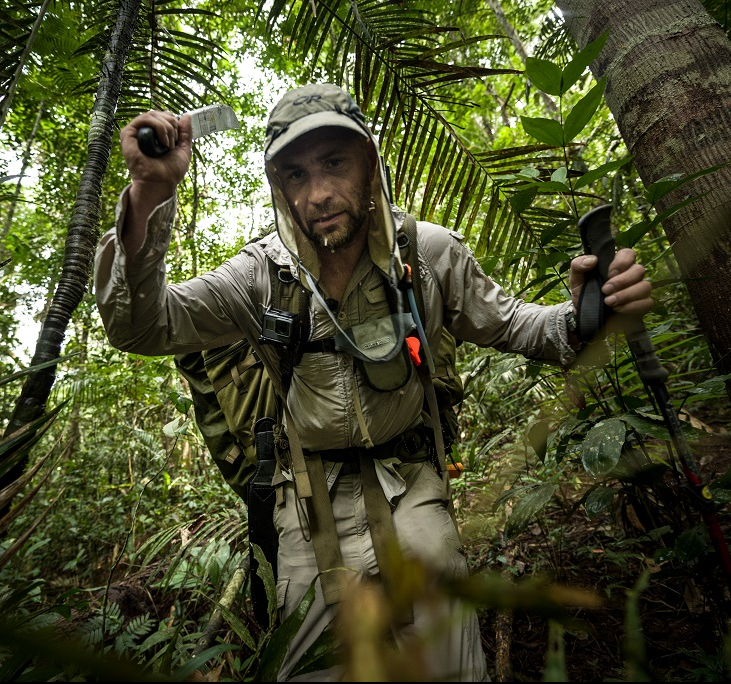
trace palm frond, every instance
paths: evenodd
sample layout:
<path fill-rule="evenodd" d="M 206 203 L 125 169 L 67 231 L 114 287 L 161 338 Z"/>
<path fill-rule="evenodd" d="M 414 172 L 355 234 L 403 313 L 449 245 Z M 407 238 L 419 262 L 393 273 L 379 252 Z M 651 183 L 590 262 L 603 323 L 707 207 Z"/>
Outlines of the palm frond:
<path fill-rule="evenodd" d="M 217 86 L 213 64 L 225 54 L 220 42 L 211 37 L 210 32 L 196 30 L 196 20 L 215 19 L 216 15 L 209 10 L 198 8 L 174 8 L 165 3 L 144 3 L 136 27 L 133 44 L 127 58 L 122 90 L 116 118 L 123 122 L 148 109 L 154 108 L 180 112 L 202 105 L 210 96 L 225 102 L 225 97 Z M 116 13 L 114 3 L 103 3 L 102 10 L 87 28 L 86 38 L 76 51 L 76 56 L 93 55 L 100 59 L 106 49 L 109 27 L 113 25 Z M 96 89 L 97 80 L 95 76 L 78 84 L 77 91 L 91 93 Z"/>
<path fill-rule="evenodd" d="M 352 72 L 354 95 L 376 130 L 384 156 L 394 160 L 394 200 L 412 212 L 419 204 L 421 217 L 460 227 L 473 219 L 490 185 L 488 168 L 462 139 L 454 112 L 475 106 L 450 87 L 470 80 L 522 72 L 512 68 L 464 64 L 453 58 L 468 47 L 489 40 L 505 40 L 504 36 L 491 34 L 464 37 L 457 27 L 439 25 L 425 12 L 407 3 L 395 4 L 385 0 L 349 1 L 337 0 L 303 1 L 291 4 L 276 0 L 269 10 L 266 22 L 269 33 L 279 30 L 285 37 L 289 55 L 309 65 L 312 73 L 320 62 L 333 80 L 346 84 Z M 261 2 L 260 13 L 267 3 Z"/>
<path fill-rule="evenodd" d="M 17 0 L 8 0 L 6 6 L 0 9 L 0 128 L 2 127 L 11 103 L 13 94 L 25 64 L 29 57 L 34 40 L 49 4 L 49 0 L 44 0 L 40 2 L 21 2 Z"/>
<path fill-rule="evenodd" d="M 476 254 L 488 270 L 497 269 L 508 284 L 522 288 L 529 284 L 540 285 L 532 270 L 538 267 L 538 278 L 547 279 L 543 262 L 552 262 L 553 275 L 540 289 L 541 295 L 562 285 L 560 255 L 577 241 L 571 230 L 555 227 L 568 218 L 564 213 L 530 207 L 537 193 L 520 198 L 523 183 L 506 181 L 502 176 L 516 174 L 526 166 L 538 170 L 540 180 L 550 180 L 551 172 L 566 164 L 565 151 L 543 144 L 488 151 L 465 134 L 465 128 L 476 106 L 465 93 L 471 93 L 474 81 L 523 74 L 510 66 L 485 64 L 486 43 L 508 40 L 506 36 L 485 32 L 470 37 L 448 22 L 439 22 L 436 14 L 415 0 L 395 3 L 389 0 L 301 0 L 294 2 L 259 0 L 259 12 L 266 17 L 266 32 L 284 46 L 286 54 L 308 66 L 311 78 L 327 78 L 350 89 L 372 126 L 392 175 L 392 200 L 418 217 L 460 230 L 476 245 Z M 545 20 L 544 32 L 553 31 L 557 37 L 568 35 L 551 12 Z M 552 241 L 549 255 L 543 254 L 546 234 L 561 239 L 561 246 Z"/>

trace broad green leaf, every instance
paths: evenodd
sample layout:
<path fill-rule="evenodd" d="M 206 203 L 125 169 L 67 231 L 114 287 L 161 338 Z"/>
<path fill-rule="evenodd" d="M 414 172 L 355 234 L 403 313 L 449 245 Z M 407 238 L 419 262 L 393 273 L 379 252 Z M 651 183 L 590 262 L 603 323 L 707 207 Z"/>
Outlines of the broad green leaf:
<path fill-rule="evenodd" d="M 560 183 L 565 183 L 567 176 L 567 168 L 563 166 L 558 168 L 552 173 L 551 178 L 552 181 Z"/>
<path fill-rule="evenodd" d="M 523 127 L 527 134 L 543 143 L 554 146 L 562 147 L 564 143 L 563 136 L 563 129 L 560 123 L 552 119 L 540 117 L 533 117 L 521 116 Z"/>
<path fill-rule="evenodd" d="M 712 173 L 728 165 L 731 162 L 715 165 L 685 176 L 679 173 L 666 176 L 651 184 L 644 194 L 645 198 L 649 203 L 654 205 L 657 201 L 672 191 L 695 179 Z"/>
<path fill-rule="evenodd" d="M 294 676 L 327 669 L 335 665 L 342 658 L 341 653 L 341 643 L 337 638 L 335 630 L 329 628 L 322 631 L 315 641 L 300 658 L 295 666 L 292 670 L 291 676 Z"/>
<path fill-rule="evenodd" d="M 560 221 L 544 229 L 543 229 L 540 235 L 540 245 L 545 246 L 569 229 L 574 222 L 570 221 Z"/>
<path fill-rule="evenodd" d="M 570 142 L 578 136 L 593 117 L 602 100 L 607 77 L 604 77 L 575 105 L 566 117 L 564 127 L 564 134 L 566 143 Z"/>
<path fill-rule="evenodd" d="M 590 519 L 596 518 L 605 512 L 610 506 L 619 490 L 607 487 L 598 487 L 589 492 L 584 503 L 585 510 Z"/>
<path fill-rule="evenodd" d="M 632 157 L 625 157 L 621 159 L 608 162 L 582 175 L 574 183 L 574 189 L 576 190 L 589 185 L 599 179 L 604 177 L 613 171 L 621 167 L 630 161 Z"/>
<path fill-rule="evenodd" d="M 569 255 L 565 252 L 561 251 L 549 251 L 548 253 L 540 254 L 537 258 L 536 263 L 539 268 L 549 268 L 569 259 Z"/>
<path fill-rule="evenodd" d="M 622 420 L 636 430 L 640 435 L 652 437 L 663 440 L 669 440 L 670 436 L 666 424 L 661 416 L 650 414 L 642 414 L 632 411 L 622 415 Z"/>
<path fill-rule="evenodd" d="M 703 394 L 724 396 L 726 392 L 726 388 L 725 383 L 731 381 L 731 374 L 726 374 L 707 379 L 684 391 L 691 394 Z"/>
<path fill-rule="evenodd" d="M 535 184 L 536 189 L 540 192 L 545 192 L 551 194 L 557 192 L 561 193 L 566 192 L 570 192 L 570 188 L 567 184 L 559 182 L 553 181 L 542 181 Z"/>
<path fill-rule="evenodd" d="M 181 667 L 174 671 L 171 676 L 173 681 L 185 681 L 197 670 L 203 666 L 211 659 L 226 651 L 235 651 L 240 650 L 240 646 L 236 644 L 217 644 L 199 654 L 194 656 Z"/>
<path fill-rule="evenodd" d="M 608 36 L 608 30 L 586 46 L 573 57 L 563 70 L 560 95 L 566 93 L 579 79 L 586 69 L 601 51 L 605 43 Z"/>
<path fill-rule="evenodd" d="M 632 247 L 645 235 L 653 228 L 653 222 L 645 219 L 634 224 L 627 230 L 618 232 L 615 238 L 616 245 L 620 247 Z"/>
<path fill-rule="evenodd" d="M 548 283 L 535 294 L 530 301 L 537 302 L 543 297 L 550 292 L 555 290 L 562 285 L 559 279 L 555 278 L 550 282 Z"/>
<path fill-rule="evenodd" d="M 505 535 L 510 538 L 514 537 L 522 531 L 531 519 L 535 517 L 548 503 L 556 490 L 558 485 L 554 483 L 543 483 L 529 491 L 517 501 L 506 523 L 505 530 Z"/>
<path fill-rule="evenodd" d="M 492 255 L 494 256 L 488 256 L 478 259 L 479 264 L 483 271 L 486 275 L 490 276 L 498 264 L 500 260 L 498 256 Z"/>
<path fill-rule="evenodd" d="M 536 453 L 540 461 L 543 462 L 545 458 L 547 446 L 547 442 L 549 431 L 548 427 L 550 423 L 546 420 L 537 420 L 528 427 L 526 434 L 526 438 L 528 443 Z"/>
<path fill-rule="evenodd" d="M 528 57 L 526 61 L 526 74 L 535 87 L 548 94 L 557 96 L 561 94 L 561 89 L 562 71 L 560 67 L 552 62 L 545 60 L 532 57 Z"/>
<path fill-rule="evenodd" d="M 700 560 L 703 555 L 710 551 L 711 546 L 705 529 L 699 526 L 697 526 L 689 530 L 684 531 L 679 535 L 674 548 L 677 557 L 684 562 L 694 562 Z"/>
<path fill-rule="evenodd" d="M 186 431 L 191 422 L 186 416 L 181 415 L 177 416 L 163 427 L 163 432 L 166 436 L 175 438 Z"/>
<path fill-rule="evenodd" d="M 529 179 L 536 179 L 540 177 L 540 172 L 537 168 L 529 166 L 525 166 L 519 171 L 518 176 L 525 177 Z"/>
<path fill-rule="evenodd" d="M 529 188 L 519 191 L 510 196 L 509 200 L 511 207 L 515 213 L 519 215 L 530 207 L 537 193 L 537 189 L 534 185 Z"/>
<path fill-rule="evenodd" d="M 270 625 L 274 623 L 274 619 L 276 615 L 277 607 L 276 582 L 272 566 L 267 559 L 259 545 L 252 543 L 254 556 L 258 564 L 256 573 L 263 581 L 268 601 L 268 613 L 270 617 Z"/>
<path fill-rule="evenodd" d="M 626 427 L 623 421 L 618 418 L 609 418 L 598 423 L 590 429 L 581 446 L 582 462 L 588 473 L 597 478 L 606 475 L 617 465 L 625 439 Z"/>
<path fill-rule="evenodd" d="M 680 187 L 685 181 L 682 173 L 677 173 L 666 176 L 651 184 L 644 194 L 645 198 L 649 204 L 654 205 L 660 199 L 672 191 Z"/>
<path fill-rule="evenodd" d="M 186 416 L 191 407 L 192 409 L 193 403 L 191 398 L 175 390 L 171 390 L 167 395 L 175 407 L 177 411 Z"/>
<path fill-rule="evenodd" d="M 277 676 L 288 650 L 288 646 L 292 641 L 302 625 L 315 598 L 315 587 L 320 575 L 316 575 L 296 609 L 289 615 L 275 631 L 267 647 L 263 653 L 255 676 L 253 681 L 277 681 Z"/>
<path fill-rule="evenodd" d="M 251 651 L 255 651 L 257 647 L 256 643 L 248 628 L 239 617 L 239 616 L 225 606 L 220 606 L 223 617 L 236 634 Z"/>

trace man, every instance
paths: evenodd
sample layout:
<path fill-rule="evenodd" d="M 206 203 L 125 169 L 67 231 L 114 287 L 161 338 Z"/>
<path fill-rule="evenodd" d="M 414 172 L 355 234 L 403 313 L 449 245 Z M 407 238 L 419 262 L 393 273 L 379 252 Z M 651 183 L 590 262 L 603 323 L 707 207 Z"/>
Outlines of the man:
<path fill-rule="evenodd" d="M 279 537 L 277 592 L 283 617 L 297 606 L 319 569 L 347 568 L 350 576 L 379 578 L 384 572 L 382 529 L 392 530 L 404 554 L 415 556 L 441 577 L 466 577 L 467 568 L 450 510 L 449 494 L 433 466 L 423 424 L 424 386 L 402 352 L 414 324 L 399 285 L 405 274 L 395 236 L 405 216 L 390 205 L 377 143 L 353 99 L 335 85 L 310 85 L 288 92 L 270 113 L 265 144 L 266 173 L 271 186 L 277 231 L 250 246 L 212 272 L 177 285 L 165 282 L 163 261 L 175 212 L 175 190 L 187 171 L 191 155 L 190 119 L 153 111 L 137 117 L 120 134 L 122 149 L 133 180 L 119 202 L 116 226 L 103 237 L 96 256 L 96 298 L 111 343 L 122 350 L 149 355 L 176 354 L 222 346 L 246 336 L 284 396 L 287 436 L 301 445 L 305 464 L 296 460 L 297 447 L 280 455 L 281 467 L 274 480 L 280 494 L 274 518 Z M 595 257 L 579 257 L 572 262 L 570 280 L 573 301 L 547 308 L 513 299 L 484 274 L 459 234 L 426 222 L 418 222 L 418 260 L 426 309 L 425 338 L 429 349 L 437 349 L 443 325 L 458 339 L 567 366 L 577 359 L 570 340 L 572 307 L 577 303 L 585 272 L 595 266 Z M 434 680 L 489 681 L 475 611 L 444 598 L 438 607 L 418 601 L 394 630 L 395 643 L 404 644 L 413 636 L 431 639 L 425 651 L 427 677 Z M 273 260 L 310 292 L 308 342 L 292 373 L 283 373 L 279 351 L 261 340 L 264 314 L 271 314 L 272 291 L 267 260 Z M 632 249 L 618 251 L 604 288 L 607 304 L 619 312 L 641 314 L 651 309 L 650 287 Z M 299 657 L 332 620 L 349 580 L 327 571 L 318 578 L 317 599 L 291 646 L 278 678 L 287 679 Z M 137 145 L 138 130 L 150 125 L 171 152 L 160 158 L 144 157 Z M 332 528 L 337 549 L 323 547 L 318 531 Z M 342 670 L 335 668 L 310 676 L 319 681 L 338 678 Z"/>

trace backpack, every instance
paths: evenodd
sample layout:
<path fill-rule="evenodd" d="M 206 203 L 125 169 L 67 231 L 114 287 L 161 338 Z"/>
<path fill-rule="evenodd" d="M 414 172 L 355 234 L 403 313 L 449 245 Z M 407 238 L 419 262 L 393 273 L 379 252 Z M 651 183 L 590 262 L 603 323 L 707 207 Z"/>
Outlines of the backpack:
<path fill-rule="evenodd" d="M 274 502 L 270 484 L 273 471 L 273 434 L 281 423 L 281 406 L 263 363 L 245 338 L 229 346 L 175 356 L 176 367 L 189 384 L 193 402 L 196 423 L 213 460 L 227 483 L 246 503 L 249 517 L 249 541 L 259 545 L 276 573 L 277 541 L 271 518 Z M 435 392 L 445 453 L 449 454 L 457 436 L 457 410 L 463 398 L 463 385 L 456 368 L 456 339 L 444 329 L 434 361 L 435 370 L 431 378 Z M 273 298 L 272 308 L 303 313 L 309 305 L 309 294 L 291 276 L 288 269 L 281 269 L 268 259 Z M 251 591 L 255 615 L 260 624 L 268 625 L 268 603 L 262 580 L 255 575 L 257 561 L 251 553 Z M 407 265 L 416 260 L 416 220 L 408 214 L 397 237 L 402 259 Z M 256 459 L 259 428 L 270 433 L 272 458 L 265 463 Z M 425 317 L 419 267 L 412 269 L 412 281 L 418 314 L 423 322 Z M 283 353 L 283 370 L 297 361 Z M 461 473 L 461 468 L 454 464 L 449 466 L 451 476 Z M 443 471 L 446 467 L 442 455 L 435 466 Z M 421 371 L 428 373 L 425 363 Z M 431 414 L 430 406 L 424 408 Z"/>
<path fill-rule="evenodd" d="M 242 499 L 246 500 L 246 484 L 256 470 L 255 427 L 259 419 L 270 418 L 279 423 L 280 419 L 275 391 L 262 362 L 246 340 L 243 339 L 229 346 L 175 356 L 176 367 L 189 384 L 193 402 L 196 423 L 213 460 L 227 483 Z M 456 368 L 456 340 L 447 330 L 443 330 L 435 361 L 435 373 L 432 377 L 436 394 L 446 453 L 457 439 L 457 413 L 463 397 L 463 385 Z M 271 272 L 273 307 L 293 311 L 302 307 L 303 293 L 294 280 L 281 278 L 278 266 L 269 261 Z M 408 240 L 399 239 L 402 259 L 406 264 L 416 257 L 416 231 L 414 218 L 407 215 L 401 235 L 407 235 Z M 413 284 L 421 320 L 425 320 L 418 267 L 413 272 Z"/>

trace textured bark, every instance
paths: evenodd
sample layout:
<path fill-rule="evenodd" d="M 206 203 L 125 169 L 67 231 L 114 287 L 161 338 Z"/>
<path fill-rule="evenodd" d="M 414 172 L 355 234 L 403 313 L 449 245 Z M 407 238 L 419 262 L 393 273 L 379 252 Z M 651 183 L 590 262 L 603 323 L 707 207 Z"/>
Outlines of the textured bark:
<path fill-rule="evenodd" d="M 71 316 L 81 301 L 89 282 L 95 249 L 98 241 L 102 181 L 108 164 L 114 130 L 114 116 L 120 95 L 125 61 L 132 42 L 141 0 L 122 0 L 102 67 L 88 135 L 88 157 L 79 186 L 67 233 L 61 277 L 39 337 L 31 364 L 34 365 L 58 359 Z M 55 366 L 28 375 L 4 435 L 11 434 L 43 413 L 55 379 Z M 27 463 L 25 458 L 0 479 L 0 489 L 18 478 Z"/>
<path fill-rule="evenodd" d="M 729 161 L 731 146 L 731 42 L 698 0 L 555 0 L 580 48 L 609 29 L 607 44 L 591 66 L 594 77 L 608 76 L 605 97 L 645 186 L 671 174 L 691 174 Z M 730 166 L 688 183 L 659 201 L 656 206 L 658 214 L 689 196 L 701 197 L 662 223 L 671 245 L 719 373 L 731 373 L 731 171 Z"/>
<path fill-rule="evenodd" d="M 250 572 L 250 560 L 247 554 L 240 567 L 235 570 L 231 579 L 227 585 L 202 634 L 196 643 L 192 656 L 196 657 L 212 646 L 216 638 L 220 633 L 224 625 L 223 609 L 231 610 L 234 602 L 245 582 Z"/>

